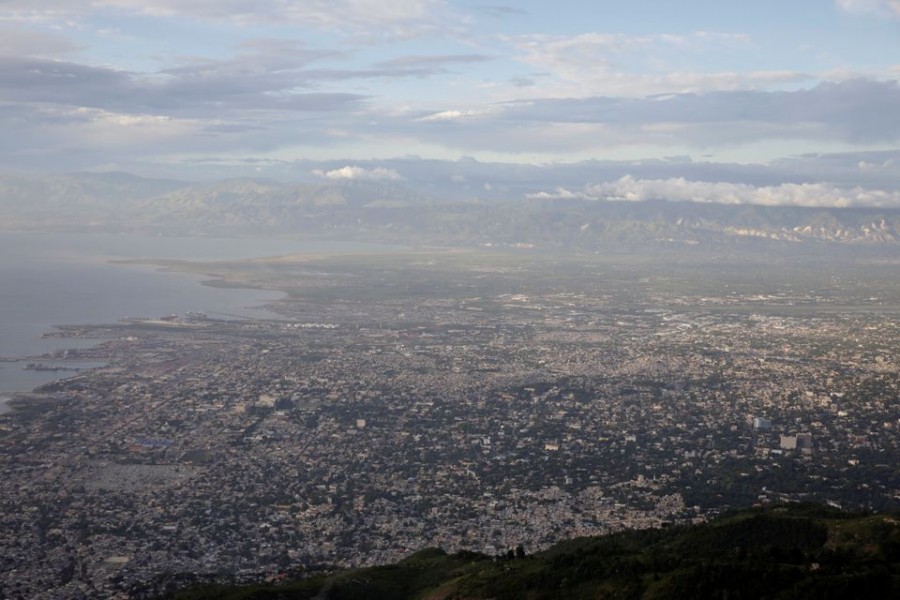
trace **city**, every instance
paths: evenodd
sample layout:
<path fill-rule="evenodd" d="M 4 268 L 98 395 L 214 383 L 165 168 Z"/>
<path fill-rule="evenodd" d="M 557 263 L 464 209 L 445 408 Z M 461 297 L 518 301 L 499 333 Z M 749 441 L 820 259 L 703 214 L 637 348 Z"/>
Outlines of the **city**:
<path fill-rule="evenodd" d="M 900 422 L 896 409 L 900 387 L 900 292 L 895 264 L 872 261 L 835 261 L 809 269 L 808 259 L 774 261 L 547 254 L 524 251 L 422 251 L 383 256 L 295 257 L 232 263 L 167 264 L 171 268 L 205 273 L 215 285 L 257 286 L 286 292 L 269 319 L 220 320 L 197 314 L 133 319 L 114 324 L 63 328 L 51 336 L 98 339 L 99 346 L 71 352 L 72 358 L 106 359 L 107 366 L 47 385 L 15 401 L 15 411 L 2 417 L 2 582 L 6 597 L 142 596 L 157 593 L 179 577 L 245 581 L 336 566 L 382 564 L 427 547 L 501 554 L 521 544 L 530 553 L 565 538 L 700 521 L 729 508 L 804 500 L 855 510 L 893 510 L 900 502 Z"/>

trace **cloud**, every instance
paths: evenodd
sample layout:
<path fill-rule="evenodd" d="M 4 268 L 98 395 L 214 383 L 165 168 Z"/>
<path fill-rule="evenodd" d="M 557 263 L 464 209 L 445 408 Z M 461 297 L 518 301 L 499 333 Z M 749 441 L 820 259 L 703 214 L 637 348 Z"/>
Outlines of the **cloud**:
<path fill-rule="evenodd" d="M 391 79 L 409 77 L 422 78 L 449 73 L 451 65 L 468 64 L 490 60 L 489 56 L 473 54 L 465 55 L 422 55 L 404 56 L 376 63 L 371 68 L 341 69 L 324 69 L 308 70 L 304 73 L 310 82 L 343 81 L 357 79 Z"/>
<path fill-rule="evenodd" d="M 171 118 L 150 114 L 121 114 L 93 108 L 73 108 L 29 105 L 25 106 L 5 105 L 0 112 L 0 125 L 5 133 L 0 138 L 0 160 L 7 168 L 54 165 L 58 169 L 82 168 L 109 161 L 111 157 L 139 161 L 170 151 L 174 144 L 185 151 L 196 150 L 205 145 L 210 149 L 215 147 L 211 140 L 199 136 L 205 124 L 196 120 Z"/>
<path fill-rule="evenodd" d="M 74 52 L 82 48 L 80 46 L 61 34 L 44 32 L 19 28 L 0 27 L 0 56 L 24 56 L 39 57 L 55 56 Z"/>
<path fill-rule="evenodd" d="M 239 53 L 231 57 L 211 59 L 181 59 L 180 63 L 155 72 L 146 73 L 37 56 L 23 56 L 23 52 L 0 53 L 0 93 L 6 101 L 53 103 L 70 106 L 99 108 L 110 111 L 221 118 L 243 118 L 247 111 L 257 111 L 252 116 L 258 119 L 280 112 L 329 112 L 358 110 L 368 96 L 342 91 L 320 91 L 324 84 L 366 79 L 413 77 L 424 77 L 445 72 L 447 65 L 471 63 L 489 59 L 481 55 L 405 56 L 375 64 L 373 68 L 341 69 L 312 68 L 317 62 L 345 57 L 345 53 L 309 48 L 295 41 L 262 39 L 242 42 Z M 30 41 L 23 35 L 3 38 L 0 47 L 36 47 L 43 39 L 39 36 Z M 66 48 L 63 40 L 48 36 L 60 48 Z"/>
<path fill-rule="evenodd" d="M 40 22 L 81 19 L 97 13 L 114 11 L 160 18 L 186 18 L 242 24 L 278 24 L 347 32 L 370 34 L 376 37 L 413 37 L 439 29 L 437 15 L 445 12 L 444 3 L 439 0 L 394 0 L 388 3 L 378 0 L 316 0 L 261 2 L 253 0 L 88 0 L 79 3 L 68 0 L 7 0 L 3 3 L 6 13 L 5 20 L 24 22 Z"/>
<path fill-rule="evenodd" d="M 498 112 L 489 108 L 477 109 L 461 111 L 462 110 L 450 110 L 433 113 L 414 119 L 419 122 L 427 122 L 458 121 L 466 119 L 481 117 Z"/>
<path fill-rule="evenodd" d="M 412 135 L 469 151 L 479 148 L 505 152 L 570 152 L 639 146 L 717 148 L 774 140 L 831 141 L 854 144 L 891 143 L 900 139 L 900 86 L 897 82 L 860 79 L 842 82 L 826 82 L 810 88 L 791 91 L 724 91 L 699 94 L 671 94 L 638 98 L 604 96 L 573 99 L 537 99 L 504 103 L 469 109 L 454 109 L 418 114 L 410 124 L 394 123 L 397 129 Z"/>
<path fill-rule="evenodd" d="M 278 114 L 302 112 L 327 112 L 355 109 L 366 97 L 359 94 L 315 91 L 312 79 L 303 68 L 311 58 L 300 53 L 300 57 L 267 59 L 256 55 L 243 56 L 230 60 L 196 62 L 149 74 L 64 61 L 35 58 L 0 57 L 0 93 L 6 101 L 44 103 L 63 106 L 96 108 L 115 112 L 203 118 L 243 118 L 249 110 L 256 111 L 251 117 L 262 122 Z"/>
<path fill-rule="evenodd" d="M 840 207 L 855 206 L 900 207 L 900 192 L 866 189 L 861 187 L 843 188 L 823 183 L 786 183 L 775 186 L 754 186 L 747 184 L 722 182 L 692 181 L 681 177 L 665 179 L 638 179 L 628 175 L 614 181 L 587 185 L 581 190 L 575 191 L 560 187 L 552 191 L 527 194 L 530 199 L 568 199 L 641 201 L 659 199 L 673 201 L 728 204 L 783 205 L 814 207 Z"/>
<path fill-rule="evenodd" d="M 167 131 L 181 131 L 186 139 L 170 138 L 172 154 L 207 148 L 216 140 L 221 151 L 230 152 L 270 151 L 300 144 L 317 149 L 370 136 L 375 140 L 382 133 L 363 94 L 348 91 L 342 82 L 377 78 L 422 77 L 443 72 L 450 66 L 488 60 L 477 54 L 408 55 L 377 63 L 373 68 L 337 69 L 314 69 L 318 62 L 346 58 L 349 53 L 315 49 L 290 40 L 255 39 L 239 42 L 237 55 L 221 58 L 180 58 L 178 63 L 152 73 L 46 57 L 34 52 L 29 56 L 25 49 L 39 50 L 39 42 L 50 41 L 55 51 L 70 50 L 63 37 L 6 36 L 0 43 L 11 49 L 6 55 L 0 52 L 0 99 L 17 110 L 0 113 L 0 129 L 9 134 L 15 130 L 20 149 L 8 143 L 3 156 L 22 157 L 28 140 L 45 145 L 44 154 L 69 162 L 62 149 L 69 149 L 68 129 L 60 129 L 55 136 L 52 124 L 84 110 L 102 114 L 107 126 L 82 126 L 84 148 L 107 149 L 116 124 L 128 123 L 130 117 L 168 119 Z M 148 145 L 132 149 L 135 158 L 147 156 Z M 192 126 L 175 130 L 172 123 L 192 122 Z"/>
<path fill-rule="evenodd" d="M 475 11 L 497 18 L 515 16 L 526 16 L 530 14 L 529 12 L 523 9 L 506 5 L 480 5 L 473 7 Z"/>
<path fill-rule="evenodd" d="M 347 166 L 327 171 L 317 170 L 312 173 L 318 177 L 334 180 L 402 180 L 403 178 L 396 170 L 377 167 L 369 169 L 357 166 Z"/>
<path fill-rule="evenodd" d="M 126 72 L 110 68 L 89 66 L 71 62 L 50 60 L 41 58 L 0 57 L 0 88 L 3 92 L 3 98 L 9 101 L 57 102 L 72 105 L 97 105 L 96 99 L 104 99 L 104 103 L 115 102 L 114 98 L 132 85 L 132 76 Z"/>
<path fill-rule="evenodd" d="M 841 9 L 847 12 L 859 14 L 870 13 L 887 16 L 900 17 L 900 0 L 836 0 L 836 5 Z"/>
<path fill-rule="evenodd" d="M 375 67 L 384 69 L 388 72 L 394 70 L 401 73 L 408 72 L 420 72 L 429 74 L 446 72 L 447 66 L 457 64 L 473 64 L 493 60 L 489 56 L 482 54 L 459 54 L 455 55 L 406 55 L 375 63 Z"/>
<path fill-rule="evenodd" d="M 558 35 L 572 20 L 529 22 L 514 5 L 433 0 L 273 0 L 0 0 L 0 110 L 0 131 L 16 137 L 4 145 L 15 153 L 15 141 L 52 153 L 71 148 L 69 134 L 80 129 L 86 151 L 96 142 L 97 153 L 111 146 L 122 131 L 159 128 L 171 146 L 155 141 L 129 150 L 136 162 L 149 156 L 150 146 L 161 151 L 158 161 L 218 151 L 224 160 L 259 155 L 292 160 L 303 155 L 338 161 L 321 172 L 341 171 L 347 164 L 374 170 L 380 165 L 358 162 L 410 151 L 441 158 L 461 154 L 514 162 L 569 161 L 588 156 L 654 156 L 698 151 L 745 157 L 770 152 L 801 152 L 814 148 L 884 148 L 900 139 L 900 94 L 896 81 L 836 77 L 837 81 L 815 85 L 822 75 L 791 70 L 793 65 L 819 62 L 772 60 L 769 48 L 742 33 L 672 30 L 678 35 L 598 33 Z M 840 175 L 848 181 L 895 178 L 893 163 L 866 158 L 841 165 Z M 588 179 L 557 181 L 550 178 L 531 192 L 558 187 L 578 190 Z M 679 171 L 633 172 L 642 179 L 668 179 Z M 172 35 L 162 47 L 151 36 L 163 29 Z M 405 41 L 405 35 L 432 35 L 419 43 Z M 526 28 L 556 33 L 511 35 Z M 101 38 L 101 28 L 116 27 L 116 36 Z M 357 40 L 379 41 L 376 48 L 362 48 Z M 471 187 L 500 182 L 486 176 Z M 624 175 L 618 165 L 609 169 L 616 179 Z M 54 138 L 54 123 L 67 122 Z"/>
<path fill-rule="evenodd" d="M 745 53 L 752 40 L 746 34 L 697 31 L 691 33 L 675 35 L 670 34 L 636 35 L 608 33 L 587 33 L 571 36 L 536 34 L 498 37 L 511 48 L 516 60 L 549 75 L 541 89 L 543 96 L 574 98 L 596 95 L 619 95 L 640 96 L 657 93 L 701 92 L 711 89 L 737 89 L 784 82 L 786 73 L 782 71 L 760 71 L 750 74 L 705 72 L 685 70 L 684 60 L 704 64 L 712 51 L 719 54 L 727 51 Z M 790 81 L 799 78 L 800 74 L 790 73 Z"/>

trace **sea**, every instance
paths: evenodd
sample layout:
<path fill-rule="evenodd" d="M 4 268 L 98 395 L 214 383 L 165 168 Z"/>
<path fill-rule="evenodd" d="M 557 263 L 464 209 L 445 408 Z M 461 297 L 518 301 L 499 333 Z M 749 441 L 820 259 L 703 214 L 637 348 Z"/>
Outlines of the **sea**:
<path fill-rule="evenodd" d="M 310 253 L 373 253 L 398 251 L 401 247 L 373 244 L 268 238 L 173 237 L 87 233 L 25 233 L 0 231 L 0 359 L 37 356 L 62 350 L 92 346 L 96 341 L 65 338 L 41 337 L 59 325 L 108 324 L 129 317 L 155 317 L 199 311 L 215 318 L 276 318 L 275 314 L 265 310 L 264 306 L 279 299 L 282 294 L 274 291 L 201 286 L 202 276 L 164 271 L 152 265 L 118 264 L 112 261 L 131 259 L 231 260 Z M 70 372 L 25 370 L 28 361 L 8 362 L 0 360 L 0 412 L 7 410 L 7 402 L 16 392 L 28 392 L 41 385 L 75 373 Z M 88 368 L 102 365 L 88 362 L 72 364 L 67 362 L 67 367 Z M 54 364 L 41 359 L 42 364 Z"/>

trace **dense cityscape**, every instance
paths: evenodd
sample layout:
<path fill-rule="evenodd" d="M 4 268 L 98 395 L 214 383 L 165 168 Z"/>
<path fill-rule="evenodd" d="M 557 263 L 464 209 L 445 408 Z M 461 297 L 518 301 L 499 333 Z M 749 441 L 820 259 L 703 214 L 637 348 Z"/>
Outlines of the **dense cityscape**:
<path fill-rule="evenodd" d="M 564 538 L 699 521 L 728 508 L 806 500 L 849 509 L 890 510 L 900 503 L 899 321 L 896 265 L 864 262 L 810 267 L 806 264 L 552 255 L 500 252 L 411 252 L 392 256 L 287 258 L 231 264 L 168 265 L 204 273 L 216 283 L 284 290 L 269 319 L 219 320 L 202 314 L 154 315 L 109 325 L 62 328 L 50 336 L 97 339 L 98 346 L 66 353 L 72 359 L 104 359 L 108 365 L 52 383 L 18 399 L 2 420 L 2 592 L 8 598 L 142 597 L 192 579 L 252 580 L 336 566 L 380 564 L 430 546 L 500 555 L 520 545 L 530 553 Z M 33 369 L 43 358 L 22 357 Z"/>

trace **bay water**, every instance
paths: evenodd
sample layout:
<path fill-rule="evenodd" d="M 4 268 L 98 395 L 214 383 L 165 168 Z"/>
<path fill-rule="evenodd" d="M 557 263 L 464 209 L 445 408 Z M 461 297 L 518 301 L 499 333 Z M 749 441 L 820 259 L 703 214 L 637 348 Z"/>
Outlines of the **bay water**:
<path fill-rule="evenodd" d="M 157 317 L 194 311 L 216 318 L 254 317 L 276 317 L 260 307 L 281 297 L 278 292 L 203 286 L 201 276 L 163 271 L 151 265 L 116 264 L 110 261 L 129 259 L 230 260 L 292 254 L 397 251 L 397 247 L 344 242 L 305 241 L 288 239 L 177 237 L 98 234 L 27 233 L 0 231 L 0 358 L 38 356 L 59 350 L 92 346 L 95 341 L 41 336 L 52 331 L 56 325 L 109 324 L 126 317 Z M 40 385 L 73 373 L 24 370 L 25 362 L 0 362 L 0 413 L 13 393 L 29 391 Z M 80 364 L 85 368 L 98 365 Z"/>

